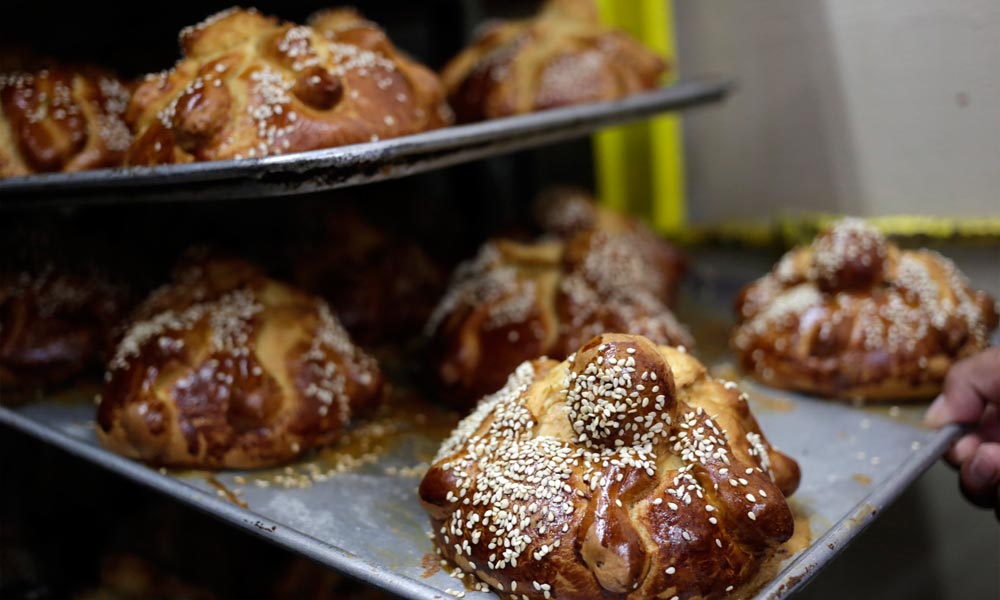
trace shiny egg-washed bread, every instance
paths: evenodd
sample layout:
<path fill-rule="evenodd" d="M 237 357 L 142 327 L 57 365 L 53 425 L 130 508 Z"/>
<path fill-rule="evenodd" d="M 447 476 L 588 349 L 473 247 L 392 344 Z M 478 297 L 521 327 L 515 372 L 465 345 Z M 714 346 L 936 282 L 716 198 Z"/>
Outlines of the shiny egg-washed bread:
<path fill-rule="evenodd" d="M 173 282 L 154 292 L 139 308 L 108 366 L 107 382 L 98 409 L 98 437 L 104 445 L 118 453 L 159 465 L 204 468 L 253 468 L 278 464 L 338 439 L 353 416 L 373 410 L 382 397 L 382 378 L 375 361 L 355 347 L 324 301 L 270 279 L 248 263 L 217 259 L 184 268 Z"/>
<path fill-rule="evenodd" d="M 485 398 L 444 443 L 419 488 L 421 503 L 431 518 L 433 538 L 442 556 L 488 585 L 502 597 L 567 600 L 600 598 L 647 599 L 738 597 L 760 568 L 793 533 L 794 520 L 785 498 L 796 490 L 800 475 L 797 463 L 768 444 L 736 384 L 709 377 L 704 366 L 685 352 L 635 336 L 608 334 L 590 340 L 563 363 L 541 358 L 518 366 L 503 389 Z"/>
<path fill-rule="evenodd" d="M 819 235 L 811 244 L 788 252 L 770 273 L 743 289 L 736 304 L 738 323 L 731 340 L 744 368 L 769 385 L 848 400 L 889 401 L 932 397 L 940 391 L 948 368 L 958 360 L 985 348 L 998 320 L 995 301 L 984 292 L 974 290 L 952 262 L 934 251 L 900 249 L 861 219 L 843 219 Z"/>
<path fill-rule="evenodd" d="M 655 88 L 666 69 L 664 61 L 652 51 L 621 31 L 602 25 L 592 0 L 549 0 L 537 16 L 523 20 L 488 23 L 472 43 L 452 60 L 442 71 L 442 78 L 459 121 L 468 122 L 591 102 L 612 100 Z"/>
<path fill-rule="evenodd" d="M 616 260 L 618 264 L 646 265 L 641 274 L 631 274 L 630 278 L 639 280 L 657 296 L 669 305 L 673 303 L 681 278 L 687 266 L 686 258 L 680 250 L 655 233 L 641 221 L 599 205 L 593 195 L 584 189 L 571 186 L 553 186 L 542 191 L 537 197 L 533 207 L 534 219 L 538 227 L 547 235 L 569 240 L 585 232 L 604 232 L 600 235 L 610 235 L 627 242 L 628 252 L 638 255 L 639 261 Z M 625 245 L 620 245 L 617 249 L 622 250 Z"/>
<path fill-rule="evenodd" d="M 647 263 L 631 237 L 587 230 L 566 241 L 557 240 L 523 243 L 499 238 L 484 245 L 474 259 L 457 267 L 447 292 L 431 316 L 427 332 L 433 336 L 431 357 L 437 377 L 444 390 L 442 398 L 458 406 L 469 407 L 484 394 L 497 390 L 520 362 L 541 356 L 564 358 L 592 336 L 609 331 L 623 331 L 647 336 L 658 343 L 692 345 L 690 334 L 681 326 L 651 283 L 656 281 L 656 264 Z"/>
<path fill-rule="evenodd" d="M 123 117 L 130 98 L 129 89 L 112 73 L 93 66 L 77 66 L 29 58 L 19 54 L 0 57 L 0 178 L 48 172 L 70 171 L 119 166 L 131 141 L 131 135 Z"/>
<path fill-rule="evenodd" d="M 138 87 L 126 115 L 137 136 L 127 155 L 129 164 L 153 164 L 258 157 L 338 146 L 406 135 L 445 126 L 451 119 L 440 80 L 430 71 L 399 53 L 381 29 L 348 8 L 317 13 L 306 27 L 279 21 L 250 9 L 234 8 L 217 14 L 179 34 L 184 57 L 169 71 L 150 76 Z"/>

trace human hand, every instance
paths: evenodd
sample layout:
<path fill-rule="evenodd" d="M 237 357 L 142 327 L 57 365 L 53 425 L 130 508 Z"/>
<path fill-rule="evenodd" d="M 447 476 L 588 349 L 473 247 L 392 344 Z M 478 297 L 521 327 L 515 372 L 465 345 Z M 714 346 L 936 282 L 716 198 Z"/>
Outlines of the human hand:
<path fill-rule="evenodd" d="M 956 363 L 950 370 L 945 381 L 943 394 L 934 401 L 925 415 L 925 424 L 936 429 L 951 422 L 969 425 L 971 429 L 957 441 L 945 455 L 946 460 L 960 470 L 960 484 L 965 497 L 978 506 L 995 508 L 1000 520 L 1000 507 L 997 502 L 1000 497 L 1000 346 L 985 351 Z"/>

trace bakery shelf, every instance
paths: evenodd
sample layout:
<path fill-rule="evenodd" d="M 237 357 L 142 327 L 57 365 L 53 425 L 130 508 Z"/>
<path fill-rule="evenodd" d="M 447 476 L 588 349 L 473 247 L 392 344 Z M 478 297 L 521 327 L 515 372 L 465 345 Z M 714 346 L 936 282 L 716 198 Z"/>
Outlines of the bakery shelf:
<path fill-rule="evenodd" d="M 730 82 L 714 79 L 685 81 L 620 100 L 576 106 L 458 126 L 381 141 L 263 158 L 112 169 L 24 176 L 0 180 L 0 208 L 27 208 L 54 205 L 81 205 L 147 202 L 168 202 L 285 196 L 348 187 L 396 178 L 584 136 L 608 126 L 637 120 L 662 112 L 692 107 L 721 100 L 733 89 Z"/>
<path fill-rule="evenodd" d="M 404 597 L 437 600 L 465 590 L 462 583 L 438 569 L 428 534 L 429 523 L 415 495 L 420 476 L 448 428 L 439 426 L 431 427 L 401 423 L 402 429 L 376 453 L 353 455 L 351 461 L 332 460 L 328 454 L 304 460 L 284 470 L 214 473 L 160 471 L 108 452 L 98 445 L 93 428 L 93 390 L 74 390 L 75 399 L 51 398 L 14 408 L 0 408 L 0 423 L 36 437 L 344 573 Z M 743 380 L 754 412 L 771 441 L 799 462 L 803 474 L 802 485 L 790 501 L 800 518 L 809 523 L 810 543 L 784 560 L 777 575 L 760 592 L 758 598 L 783 599 L 806 584 L 944 452 L 960 431 L 957 426 L 932 432 L 919 425 L 923 406 L 864 408 L 774 390 Z M 734 289 L 760 271 L 752 269 L 729 281 L 718 273 L 732 272 L 731 265 L 714 264 L 707 257 L 696 262 L 698 273 L 683 291 L 679 311 L 699 336 L 699 354 L 718 375 L 729 375 L 731 359 L 725 352 L 725 336 L 729 323 L 729 301 Z M 468 598 L 493 598 L 491 594 L 467 591 Z M 408 422 L 419 411 L 407 407 Z"/>

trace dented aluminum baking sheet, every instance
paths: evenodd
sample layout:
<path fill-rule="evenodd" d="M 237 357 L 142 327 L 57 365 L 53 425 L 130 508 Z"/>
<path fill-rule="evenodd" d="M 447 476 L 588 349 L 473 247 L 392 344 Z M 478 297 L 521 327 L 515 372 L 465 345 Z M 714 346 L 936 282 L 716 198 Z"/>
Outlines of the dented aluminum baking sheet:
<path fill-rule="evenodd" d="M 362 144 L 261 158 L 46 174 L 0 179 L 0 207 L 27 208 L 55 204 L 98 204 L 149 201 L 185 201 L 294 195 L 387 180 L 583 136 L 608 126 L 633 121 L 666 111 L 679 110 L 723 99 L 731 89 L 729 82 L 708 79 L 679 82 L 661 89 L 615 101 L 581 105 L 441 129 L 425 133 Z"/>
<path fill-rule="evenodd" d="M 77 390 L 67 398 L 51 398 L 12 409 L 0 408 L 0 422 L 19 429 L 345 573 L 404 597 L 440 600 L 463 594 L 470 598 L 493 598 L 492 594 L 468 590 L 439 565 L 428 537 L 429 525 L 415 494 L 421 474 L 457 417 L 403 396 L 395 400 L 396 409 L 357 429 L 342 445 L 282 469 L 216 473 L 159 471 L 103 450 L 97 443 L 93 430 L 93 390 Z M 759 591 L 759 598 L 784 598 L 806 583 L 944 452 L 959 430 L 930 431 L 920 426 L 923 405 L 867 408 L 809 398 L 742 381 L 761 426 L 771 441 L 801 464 L 802 484 L 790 501 L 799 518 L 802 545 L 781 563 L 778 574 Z M 718 376 L 736 375 L 724 347 L 729 324 L 728 306 L 736 287 L 762 271 L 740 268 L 739 282 L 715 266 L 732 270 L 734 262 L 728 258 L 720 263 L 700 259 L 694 283 L 686 288 L 679 311 L 694 328 L 702 358 Z"/>

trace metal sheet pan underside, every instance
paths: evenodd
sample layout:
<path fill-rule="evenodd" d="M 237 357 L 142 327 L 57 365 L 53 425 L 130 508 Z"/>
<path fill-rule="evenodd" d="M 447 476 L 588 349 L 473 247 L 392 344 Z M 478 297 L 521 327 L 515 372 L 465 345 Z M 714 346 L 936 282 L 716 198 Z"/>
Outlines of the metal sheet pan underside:
<path fill-rule="evenodd" d="M 199 200 L 283 196 L 328 190 L 391 179 L 587 135 L 606 126 L 637 120 L 660 112 L 682 109 L 720 100 L 732 89 L 730 83 L 718 80 L 695 80 L 679 82 L 658 90 L 615 101 L 568 107 L 472 124 L 450 127 L 425 133 L 362 144 L 262 158 L 36 175 L 0 180 L 0 207 L 21 208 L 49 205 L 195 201 Z"/>
<path fill-rule="evenodd" d="M 446 430 L 417 427 L 396 436 L 377 453 L 364 454 L 366 449 L 329 458 L 311 458 L 282 470 L 217 473 L 213 479 L 201 473 L 163 473 L 103 450 L 95 441 L 92 398 L 77 391 L 77 401 L 47 400 L 12 409 L 0 409 L 0 422 L 22 430 L 341 571 L 402 596 L 429 600 L 447 598 L 446 592 L 464 590 L 463 584 L 435 567 L 427 520 L 417 501 L 416 490 L 422 471 Z M 811 544 L 783 563 L 777 576 L 759 592 L 759 598 L 784 598 L 806 583 L 938 457 L 958 433 L 957 427 L 930 432 L 919 425 L 923 406 L 861 408 L 766 388 L 749 381 L 742 381 L 761 426 L 773 443 L 800 462 L 803 484 L 792 498 L 792 507 L 809 521 Z M 717 375 L 733 375 L 725 350 L 729 299 L 735 282 L 701 280 L 686 288 L 679 312 L 694 328 L 703 357 Z M 491 598 L 490 594 L 468 591 L 467 598 Z M 238 506 L 228 494 L 235 494 L 247 507 Z"/>

